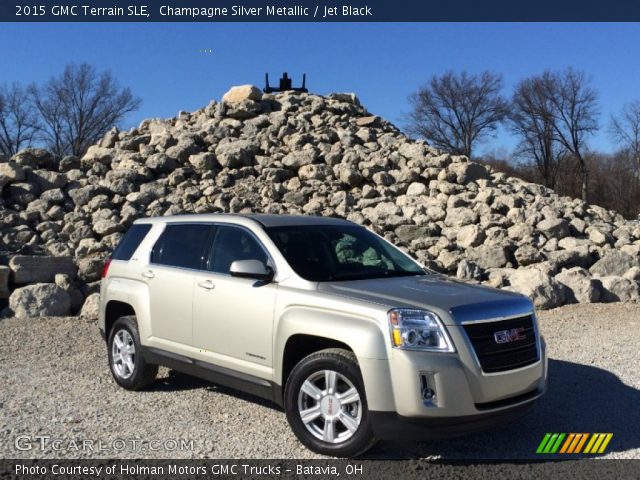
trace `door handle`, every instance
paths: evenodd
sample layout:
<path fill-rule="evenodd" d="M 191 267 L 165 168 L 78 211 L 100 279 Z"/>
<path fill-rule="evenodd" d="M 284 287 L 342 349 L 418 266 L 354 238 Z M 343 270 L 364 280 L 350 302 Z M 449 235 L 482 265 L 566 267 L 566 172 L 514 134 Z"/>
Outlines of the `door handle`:
<path fill-rule="evenodd" d="M 144 278 L 151 279 L 155 277 L 155 275 L 151 270 L 147 270 L 149 271 L 146 271 L 141 274 Z"/>
<path fill-rule="evenodd" d="M 211 280 L 205 280 L 198 283 L 199 288 L 200 287 L 207 290 L 211 290 L 215 288 L 215 286 Z"/>

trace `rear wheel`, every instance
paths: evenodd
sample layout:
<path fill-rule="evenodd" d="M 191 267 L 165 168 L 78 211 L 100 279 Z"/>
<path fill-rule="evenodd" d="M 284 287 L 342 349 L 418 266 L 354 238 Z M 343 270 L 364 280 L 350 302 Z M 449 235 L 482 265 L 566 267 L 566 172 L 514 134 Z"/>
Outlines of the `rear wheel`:
<path fill-rule="evenodd" d="M 134 316 L 124 316 L 116 320 L 110 332 L 108 346 L 110 368 L 115 381 L 122 387 L 129 390 L 140 390 L 146 388 L 155 380 L 158 370 L 158 365 L 148 364 L 143 358 L 136 319 Z"/>
<path fill-rule="evenodd" d="M 359 455 L 370 448 L 375 442 L 370 425 L 365 394 L 361 375 L 354 353 L 341 349 L 327 349 L 312 354 L 302 360 L 292 371 L 287 381 L 285 391 L 285 407 L 289 424 L 300 441 L 312 451 L 327 455 L 342 457 L 351 457 Z"/>

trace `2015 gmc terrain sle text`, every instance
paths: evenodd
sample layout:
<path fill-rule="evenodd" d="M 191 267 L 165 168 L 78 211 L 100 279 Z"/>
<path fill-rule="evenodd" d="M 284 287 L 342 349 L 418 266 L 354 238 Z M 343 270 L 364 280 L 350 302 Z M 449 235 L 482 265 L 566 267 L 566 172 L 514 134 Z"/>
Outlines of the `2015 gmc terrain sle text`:
<path fill-rule="evenodd" d="M 108 345 L 109 364 L 115 381 L 126 389 L 139 390 L 153 383 L 159 364 L 268 399 L 284 407 L 290 427 L 302 443 L 315 452 L 336 456 L 355 456 L 367 450 L 378 439 L 413 439 L 455 436 L 510 421 L 524 414 L 545 391 L 547 368 L 544 340 L 540 337 L 532 302 L 522 295 L 454 281 L 424 269 L 410 257 L 368 229 L 340 219 L 298 216 L 210 214 L 143 219 L 136 221 L 112 255 L 103 272 L 99 325 Z"/>

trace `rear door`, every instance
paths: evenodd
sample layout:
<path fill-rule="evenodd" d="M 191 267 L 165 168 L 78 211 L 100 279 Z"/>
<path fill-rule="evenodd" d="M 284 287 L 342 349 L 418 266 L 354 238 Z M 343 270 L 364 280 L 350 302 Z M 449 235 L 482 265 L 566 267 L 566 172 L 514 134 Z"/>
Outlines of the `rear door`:
<path fill-rule="evenodd" d="M 149 284 L 151 327 L 153 340 L 158 344 L 173 350 L 187 351 L 192 342 L 192 333 L 193 291 L 198 270 L 204 268 L 205 254 L 208 250 L 214 227 L 204 223 L 182 224 L 169 223 L 153 247 L 149 267 L 141 273 Z"/>
<path fill-rule="evenodd" d="M 208 271 L 199 273 L 194 291 L 193 332 L 193 344 L 198 350 L 202 359 L 251 374 L 264 377 L 268 375 L 272 366 L 272 342 L 273 314 L 277 289 L 277 284 L 253 279 L 233 277 L 228 273 L 233 260 L 258 260 L 267 264 L 271 263 L 266 250 L 259 241 L 249 230 L 239 226 L 229 225 L 217 225 L 215 237 L 206 265 Z"/>

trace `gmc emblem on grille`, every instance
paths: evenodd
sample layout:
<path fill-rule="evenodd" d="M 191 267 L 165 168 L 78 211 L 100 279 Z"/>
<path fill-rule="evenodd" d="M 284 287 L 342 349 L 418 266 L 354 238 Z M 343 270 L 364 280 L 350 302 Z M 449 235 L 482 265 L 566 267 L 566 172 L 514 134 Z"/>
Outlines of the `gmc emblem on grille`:
<path fill-rule="evenodd" d="M 509 330 L 504 330 L 495 332 L 493 336 L 496 343 L 499 344 L 507 343 L 526 339 L 526 335 L 521 334 L 526 329 L 522 328 L 516 328 Z"/>

